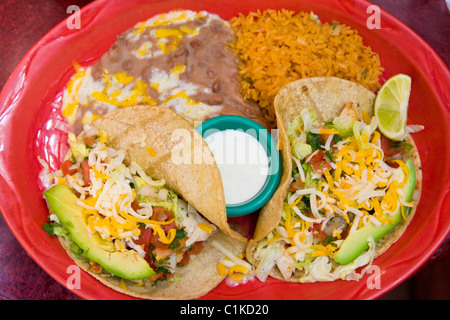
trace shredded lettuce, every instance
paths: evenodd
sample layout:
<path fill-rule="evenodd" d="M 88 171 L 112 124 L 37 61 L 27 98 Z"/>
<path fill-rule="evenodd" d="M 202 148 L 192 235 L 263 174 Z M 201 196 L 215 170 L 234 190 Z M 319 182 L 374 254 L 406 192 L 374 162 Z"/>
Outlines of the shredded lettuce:
<path fill-rule="evenodd" d="M 252 270 L 252 265 L 246 261 L 241 259 L 228 249 L 217 241 L 213 239 L 210 243 L 211 245 L 225 256 L 237 264 L 246 267 L 249 271 Z"/>
<path fill-rule="evenodd" d="M 145 181 L 145 180 L 140 177 L 133 177 L 134 183 L 134 187 L 137 189 L 141 188 L 147 184 Z"/>
<path fill-rule="evenodd" d="M 303 121 L 303 131 L 308 132 L 312 130 L 310 129 L 316 128 L 318 127 L 318 123 L 316 115 L 314 110 L 309 108 L 306 108 L 301 111 L 300 115 Z"/>
<path fill-rule="evenodd" d="M 292 121 L 287 131 L 288 136 L 290 136 L 296 133 L 297 132 L 301 131 L 301 130 L 303 127 L 303 122 L 300 116 L 298 116 Z"/>
<path fill-rule="evenodd" d="M 359 149 L 367 149 L 371 147 L 371 144 L 367 142 L 363 141 L 362 136 L 365 135 L 368 140 L 375 130 L 376 130 L 378 122 L 376 118 L 377 117 L 372 117 L 371 124 L 367 125 L 361 122 L 355 121 L 354 125 L 353 126 L 353 133 L 357 141 Z"/>
<path fill-rule="evenodd" d="M 175 214 L 176 221 L 183 221 L 183 215 L 178 210 L 188 210 L 180 205 L 179 207 L 178 197 L 176 193 L 170 190 L 168 192 L 168 197 L 169 201 L 153 201 L 148 197 L 144 195 L 137 195 L 136 200 L 141 203 L 145 203 L 153 207 L 158 206 L 163 206 L 166 210 L 171 211 Z M 134 185 L 136 189 L 142 188 L 143 186 L 148 185 L 146 181 L 140 177 L 134 177 Z"/>
<path fill-rule="evenodd" d="M 317 179 L 313 179 L 313 168 L 307 163 L 303 163 L 302 166 L 303 170 L 305 174 L 305 188 L 309 188 L 310 186 L 315 185 L 318 181 Z"/>
<path fill-rule="evenodd" d="M 69 231 L 57 222 L 47 222 L 41 227 L 51 236 L 59 236 L 63 237 L 67 239 L 70 239 Z"/>
<path fill-rule="evenodd" d="M 376 129 L 378 125 L 378 121 L 376 117 L 374 115 L 374 118 L 373 116 L 369 125 L 365 125 L 363 128 L 362 127 L 361 134 L 365 134 L 368 137 L 370 137 Z"/>
<path fill-rule="evenodd" d="M 305 257 L 304 261 L 297 261 L 294 265 L 294 267 L 300 270 L 306 266 L 309 266 L 311 263 L 312 259 L 311 254 L 307 254 Z"/>
<path fill-rule="evenodd" d="M 262 260 L 260 261 L 256 270 L 257 277 L 260 281 L 265 282 L 275 264 L 277 259 L 282 255 L 282 251 L 280 247 L 279 243 L 273 243 L 265 248 Z"/>
<path fill-rule="evenodd" d="M 179 211 L 180 206 L 179 208 L 178 196 L 173 191 L 169 191 L 169 195 L 168 196 L 171 200 L 172 201 L 173 211 L 175 214 L 176 221 L 180 221 L 183 220 L 183 216 L 182 215 Z"/>
<path fill-rule="evenodd" d="M 173 203 L 166 201 L 160 201 L 158 202 L 152 201 L 146 196 L 142 195 L 138 195 L 136 199 L 139 203 L 143 203 L 153 206 L 151 207 L 159 206 L 163 207 L 167 210 L 170 211 L 174 211 L 174 207 Z"/>
<path fill-rule="evenodd" d="M 354 120 L 338 116 L 331 122 L 333 123 L 328 123 L 327 122 L 326 127 L 337 130 L 338 131 L 340 136 L 344 139 L 353 136 L 353 127 L 355 122 Z"/>
<path fill-rule="evenodd" d="M 307 142 L 307 133 L 312 129 L 318 127 L 318 123 L 316 115 L 313 109 L 306 108 L 302 110 L 300 116 L 294 119 L 288 129 L 288 134 L 290 142 L 292 155 L 300 160 L 305 158 L 312 153 L 313 149 L 311 145 Z"/>
<path fill-rule="evenodd" d="M 312 153 L 312 148 L 309 144 L 305 143 L 297 143 L 293 144 L 291 149 L 293 156 L 301 160 L 305 158 Z"/>
<path fill-rule="evenodd" d="M 51 214 L 49 217 L 49 222 L 44 223 L 42 227 L 49 235 L 53 237 L 56 236 L 61 237 L 67 240 L 70 244 L 70 249 L 77 258 L 79 258 L 83 254 L 83 250 L 75 243 L 71 240 L 71 237 L 69 232 L 61 223 L 58 218 L 55 214 Z"/>
<path fill-rule="evenodd" d="M 291 150 L 293 156 L 299 159 L 303 159 L 311 153 L 312 153 L 312 148 L 307 142 L 307 134 L 303 131 L 301 131 L 302 123 L 301 117 L 297 117 L 293 122 L 288 133 L 290 142 Z"/>

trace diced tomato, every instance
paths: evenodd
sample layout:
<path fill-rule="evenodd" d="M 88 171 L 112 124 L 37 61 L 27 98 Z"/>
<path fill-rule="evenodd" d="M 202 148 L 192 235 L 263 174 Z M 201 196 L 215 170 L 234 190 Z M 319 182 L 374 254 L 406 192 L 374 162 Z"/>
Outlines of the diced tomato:
<path fill-rule="evenodd" d="M 94 137 L 90 136 L 86 136 L 85 138 L 84 136 L 84 142 L 87 147 L 92 148 L 92 147 L 94 143 L 95 142 Z"/>
<path fill-rule="evenodd" d="M 164 259 L 171 255 L 174 251 L 170 249 L 162 247 L 158 247 L 153 250 L 152 251 L 153 254 L 159 257 L 157 258 L 159 259 Z"/>
<path fill-rule="evenodd" d="M 143 244 L 147 246 L 144 250 L 148 250 L 148 245 L 152 245 L 156 248 L 160 248 L 167 249 L 170 244 L 165 244 L 161 242 L 158 234 L 154 232 L 151 228 L 147 229 L 141 226 L 139 228 L 141 232 L 141 235 L 138 240 L 135 241 L 135 243 L 141 245 Z M 152 220 L 159 221 L 165 221 L 173 219 L 174 215 L 170 210 L 166 212 L 164 207 L 158 206 L 153 208 Z M 172 229 L 177 229 L 175 222 L 171 222 L 170 224 L 166 225 L 161 225 L 161 229 L 162 228 L 166 234 Z M 133 208 L 133 202 L 132 205 Z"/>
<path fill-rule="evenodd" d="M 161 278 L 164 274 L 159 272 L 160 273 L 156 273 L 150 277 L 148 278 L 152 281 L 155 281 Z"/>
<path fill-rule="evenodd" d="M 174 213 L 171 211 L 167 211 L 164 213 L 165 219 L 164 221 L 169 221 L 174 219 L 175 217 Z"/>
<path fill-rule="evenodd" d="M 152 231 L 151 234 L 149 241 L 149 244 L 154 246 L 155 247 L 161 247 L 166 248 L 170 245 L 162 243 L 160 240 L 159 235 L 151 230 Z"/>
<path fill-rule="evenodd" d="M 202 242 L 195 242 L 189 250 L 188 249 L 189 254 L 198 254 L 202 251 L 204 246 Z"/>
<path fill-rule="evenodd" d="M 169 279 L 173 277 L 173 274 L 169 273 L 169 274 L 164 273 L 160 271 L 159 271 L 149 278 L 151 281 L 155 281 L 160 279 L 161 280 Z"/>
<path fill-rule="evenodd" d="M 190 255 L 188 251 L 186 251 L 183 255 L 182 259 L 177 263 L 180 265 L 185 266 L 189 263 L 190 259 Z"/>
<path fill-rule="evenodd" d="M 383 135 L 381 135 L 381 147 L 384 153 L 384 156 L 388 158 L 392 157 L 396 154 L 403 152 L 405 147 L 405 143 L 401 143 L 399 146 L 395 146 L 399 143 L 395 141 L 393 141 Z"/>
<path fill-rule="evenodd" d="M 103 269 L 98 263 L 91 261 L 89 262 L 90 266 L 90 270 L 95 273 L 101 273 Z"/>
<path fill-rule="evenodd" d="M 165 208 L 161 206 L 154 206 L 153 209 L 152 220 L 157 221 L 166 221 L 167 217 Z"/>
<path fill-rule="evenodd" d="M 321 230 L 321 224 L 319 223 L 313 223 L 310 228 L 310 232 L 311 230 L 313 233 L 313 237 L 316 238 L 317 238 L 322 242 L 328 237 L 326 233 L 325 232 Z"/>
<path fill-rule="evenodd" d="M 61 167 L 62 172 L 64 176 L 67 175 L 72 175 L 76 173 L 77 171 L 77 169 L 71 169 L 69 168 L 73 165 L 70 160 L 66 160 L 62 162 Z"/>
<path fill-rule="evenodd" d="M 134 200 L 133 202 L 132 200 L 131 207 L 134 211 L 137 211 L 138 210 L 140 205 L 139 202 Z"/>
<path fill-rule="evenodd" d="M 90 169 L 89 167 L 88 160 L 84 160 L 81 164 L 82 171 L 83 173 L 83 177 L 84 185 L 87 186 L 91 184 L 89 169 Z"/>
<path fill-rule="evenodd" d="M 161 225 L 162 228 L 166 234 L 172 229 L 177 229 L 177 227 L 175 223 L 175 221 L 171 222 L 170 224 L 166 225 Z"/>
<path fill-rule="evenodd" d="M 300 180 L 296 180 L 290 185 L 289 190 L 289 191 L 294 192 L 303 188 L 304 187 L 304 183 Z"/>
<path fill-rule="evenodd" d="M 136 240 L 134 240 L 134 243 L 140 245 L 145 244 L 143 245 L 148 245 L 149 242 L 152 235 L 153 231 L 152 229 L 147 229 L 144 227 L 140 226 L 139 229 L 141 233 L 140 234 L 139 238 Z"/>
<path fill-rule="evenodd" d="M 308 163 L 311 165 L 314 171 L 319 171 L 323 172 L 326 169 L 331 169 L 331 165 L 325 160 L 325 151 L 323 150 L 319 150 L 309 161 Z"/>
<path fill-rule="evenodd" d="M 195 242 L 191 247 L 191 248 L 184 252 L 183 256 L 179 263 L 178 264 L 185 266 L 189 263 L 190 259 L 190 255 L 195 255 L 201 253 L 202 249 L 203 251 L 204 246 L 202 242 Z"/>
<path fill-rule="evenodd" d="M 145 245 L 144 250 L 146 251 L 148 250 L 148 246 L 151 245 L 158 248 L 158 247 L 167 248 L 169 244 L 163 244 L 160 240 L 158 234 L 154 232 L 151 228 L 147 229 L 144 227 L 140 226 L 139 228 L 141 232 L 141 234 L 137 240 L 134 240 L 135 243 L 139 245 Z"/>
<path fill-rule="evenodd" d="M 168 273 L 170 274 L 164 274 L 164 279 L 168 279 L 172 278 L 174 274 L 172 273 Z"/>
<path fill-rule="evenodd" d="M 157 279 L 164 280 L 169 279 L 173 277 L 173 274 L 171 273 L 164 273 L 160 271 L 159 271 L 148 279 L 154 281 L 159 280 Z"/>
<path fill-rule="evenodd" d="M 344 228 L 346 229 L 342 232 L 341 237 L 341 239 L 344 240 L 346 239 L 349 233 L 350 229 L 351 228 L 347 226 L 347 228 Z"/>

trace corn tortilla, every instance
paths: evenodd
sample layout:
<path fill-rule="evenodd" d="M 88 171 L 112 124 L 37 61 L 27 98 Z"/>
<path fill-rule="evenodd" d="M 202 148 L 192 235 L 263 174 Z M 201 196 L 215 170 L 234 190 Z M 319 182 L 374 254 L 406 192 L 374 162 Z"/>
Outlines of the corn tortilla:
<path fill-rule="evenodd" d="M 304 79 L 292 82 L 283 87 L 275 98 L 275 110 L 279 132 L 279 138 L 282 144 L 281 152 L 284 169 L 279 187 L 272 198 L 262 209 L 257 222 L 254 238 L 250 240 L 246 250 L 246 255 L 252 265 L 257 266 L 259 262 L 254 257 L 257 242 L 265 238 L 280 222 L 284 202 L 291 177 L 292 165 L 292 157 L 289 144 L 289 140 L 286 129 L 305 107 L 314 109 L 320 123 L 331 121 L 340 114 L 347 104 L 351 102 L 360 117 L 366 112 L 369 116 L 373 116 L 373 106 L 375 95 L 364 87 L 352 82 L 332 77 L 315 77 L 317 78 Z M 375 258 L 385 252 L 391 245 L 397 241 L 404 232 L 413 217 L 417 207 L 422 184 L 422 177 L 419 153 L 413 140 L 409 134 L 405 140 L 413 146 L 412 150 L 404 155 L 403 162 L 411 159 L 416 170 L 416 178 L 414 206 L 407 218 L 402 220 L 396 227 L 376 243 L 375 252 Z M 302 271 L 296 270 L 295 274 L 287 281 L 292 282 L 299 282 L 302 275 Z M 286 281 L 277 268 L 273 268 L 270 275 L 275 278 Z"/>

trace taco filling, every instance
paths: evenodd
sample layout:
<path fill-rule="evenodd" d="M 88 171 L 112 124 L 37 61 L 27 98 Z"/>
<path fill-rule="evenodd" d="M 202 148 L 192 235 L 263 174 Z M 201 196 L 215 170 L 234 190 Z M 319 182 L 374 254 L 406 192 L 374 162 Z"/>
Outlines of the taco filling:
<path fill-rule="evenodd" d="M 147 277 L 141 279 L 125 272 L 116 272 L 116 275 L 126 279 L 141 280 L 154 284 L 158 281 L 169 280 L 177 280 L 176 268 L 188 265 L 191 256 L 200 253 L 203 248 L 203 242 L 217 231 L 217 227 L 202 217 L 194 208 L 165 186 L 165 180 L 153 180 L 134 161 L 127 167 L 123 162 L 125 154 L 123 150 L 116 150 L 108 146 L 105 132 L 93 130 L 78 138 L 69 133 L 69 140 L 71 147 L 70 157 L 62 163 L 60 170 L 54 173 L 55 186 L 47 190 L 45 194 L 51 210 L 49 227 L 55 234 L 74 240 L 72 249 L 75 254 L 83 256 L 86 249 L 81 241 L 75 241 L 60 218 L 62 213 L 57 213 L 58 207 L 53 204 L 52 189 L 66 187 L 76 196 L 76 205 L 80 208 L 86 230 L 76 230 L 80 233 L 86 232 L 87 237 L 96 237 L 103 246 L 108 246 L 108 251 L 122 253 L 132 250 L 147 262 L 152 271 L 146 273 Z M 100 274 L 105 272 L 114 273 L 115 268 L 109 268 L 101 256 L 88 255 L 91 271 Z"/>
<path fill-rule="evenodd" d="M 340 115 L 334 118 L 331 122 L 319 123 L 315 110 L 311 108 L 303 108 L 300 113 L 287 127 L 287 131 L 292 159 L 292 171 L 283 205 L 281 218 L 277 226 L 263 239 L 256 244 L 253 258 L 258 262 L 256 270 L 259 279 L 264 281 L 270 273 L 276 273 L 283 280 L 304 282 L 331 281 L 338 279 L 351 280 L 359 280 L 366 269 L 357 269 L 364 266 L 368 267 L 377 254 L 375 243 L 391 230 L 402 220 L 407 220 L 410 211 L 415 205 L 412 201 L 415 183 L 415 168 L 408 156 L 414 146 L 404 141 L 398 142 L 390 141 L 377 130 L 377 120 L 375 116 L 369 121 L 360 121 L 349 102 Z"/>

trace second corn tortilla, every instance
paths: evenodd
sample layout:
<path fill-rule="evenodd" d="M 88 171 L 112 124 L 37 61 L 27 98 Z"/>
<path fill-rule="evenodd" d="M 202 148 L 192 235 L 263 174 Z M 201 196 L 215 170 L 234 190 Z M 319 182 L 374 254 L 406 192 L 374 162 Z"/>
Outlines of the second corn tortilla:
<path fill-rule="evenodd" d="M 258 241 L 262 239 L 276 227 L 280 221 L 286 192 L 291 178 L 292 166 L 292 159 L 290 149 L 290 144 L 287 133 L 287 129 L 292 121 L 299 115 L 302 109 L 307 108 L 312 108 L 316 111 L 316 115 L 319 123 L 329 122 L 339 115 L 348 102 L 352 102 L 360 119 L 365 111 L 370 118 L 373 114 L 373 106 L 375 94 L 361 86 L 353 82 L 333 77 L 317 77 L 294 81 L 289 83 L 280 89 L 274 100 L 276 119 L 277 117 L 277 126 L 279 133 L 279 146 L 282 159 L 283 167 L 282 175 L 279 186 L 271 199 L 261 210 L 257 223 L 253 239 L 249 245 L 251 247 Z"/>
<path fill-rule="evenodd" d="M 94 121 L 92 125 L 99 130 L 103 130 L 107 133 L 109 141 L 114 148 L 125 150 L 125 164 L 130 165 L 132 159 L 150 176 L 155 179 L 164 179 L 169 188 L 182 196 L 190 204 L 207 219 L 218 227 L 226 234 L 235 239 L 245 242 L 248 240 L 228 226 L 225 199 L 220 172 L 215 162 L 214 157 L 206 143 L 190 122 L 168 108 L 140 105 L 115 110 Z"/>

